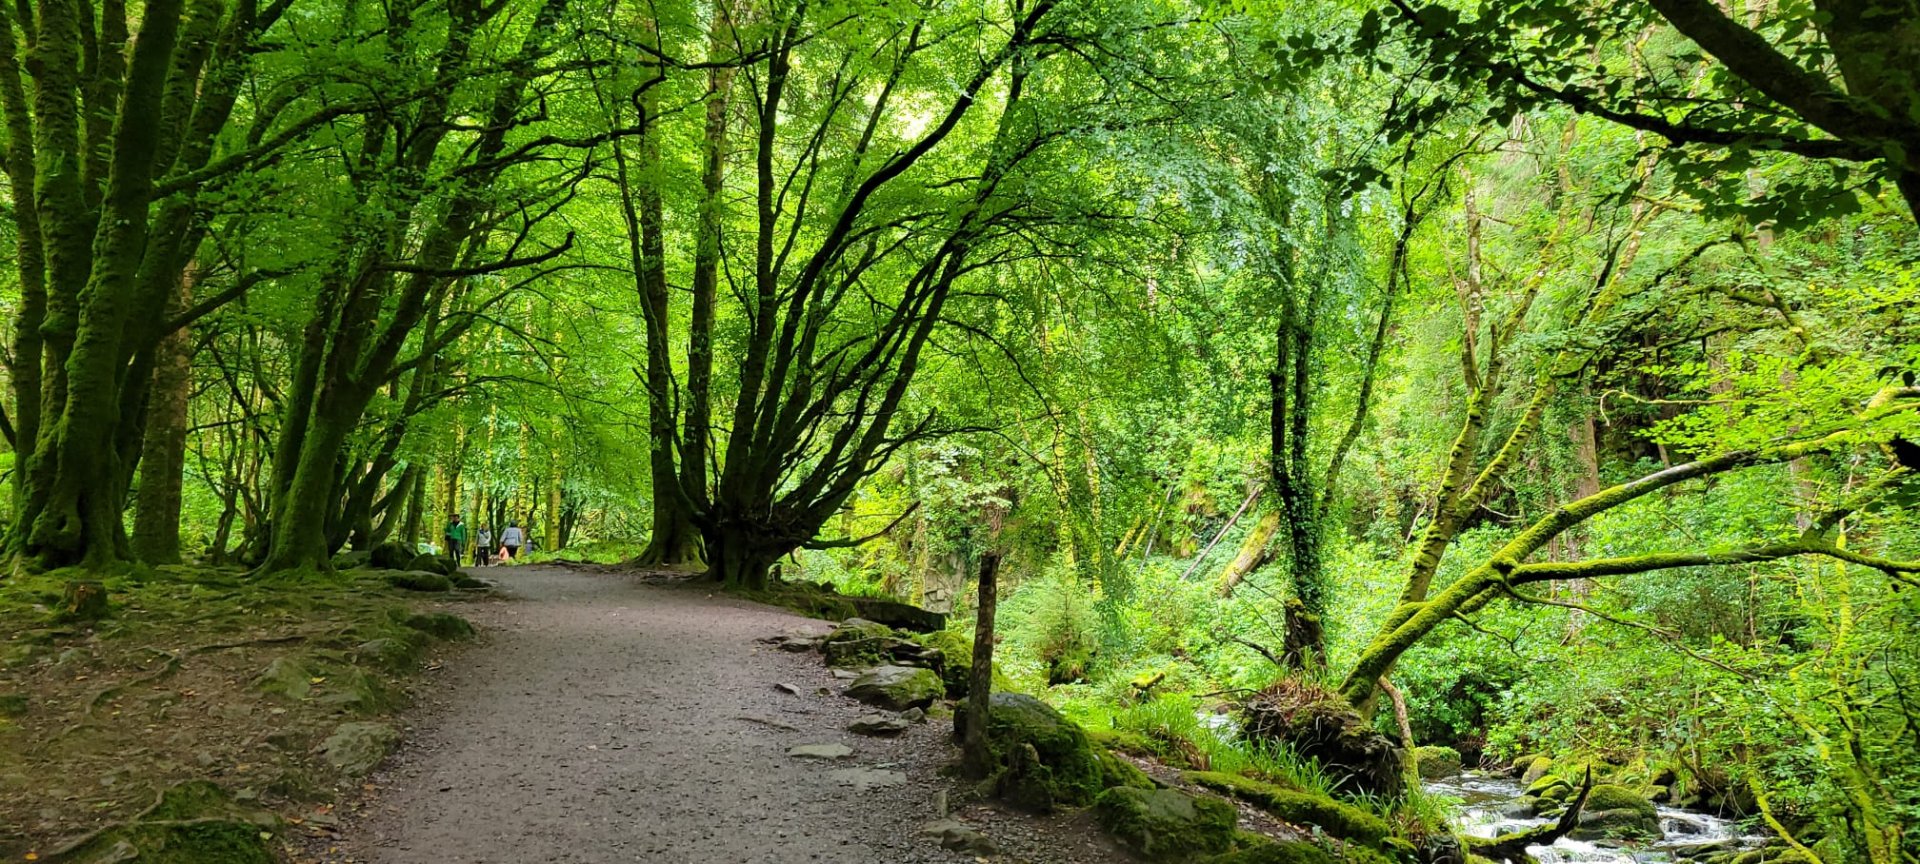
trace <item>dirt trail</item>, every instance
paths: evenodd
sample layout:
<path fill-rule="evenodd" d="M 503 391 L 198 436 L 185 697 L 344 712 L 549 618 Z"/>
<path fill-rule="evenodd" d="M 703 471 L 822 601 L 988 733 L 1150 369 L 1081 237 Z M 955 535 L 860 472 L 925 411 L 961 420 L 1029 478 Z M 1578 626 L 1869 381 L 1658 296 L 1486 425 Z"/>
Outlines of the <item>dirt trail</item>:
<path fill-rule="evenodd" d="M 486 640 L 448 663 L 400 753 L 376 777 L 363 817 L 348 821 L 330 859 L 382 864 L 478 864 L 482 862 L 883 862 L 968 860 L 913 837 L 916 826 L 932 818 L 944 721 L 924 724 L 898 739 L 869 739 L 843 731 L 864 708 L 836 694 L 839 684 L 814 656 L 787 654 L 755 641 L 785 631 L 825 632 L 827 624 L 687 586 L 647 585 L 632 577 L 531 566 L 484 570 L 513 600 L 471 608 Z M 860 766 L 904 772 L 909 782 L 889 787 L 847 785 L 834 772 Z M 804 743 L 845 743 L 856 750 L 851 758 L 829 763 L 788 757 L 787 748 Z M 777 684 L 793 684 L 801 695 L 784 693 Z"/>

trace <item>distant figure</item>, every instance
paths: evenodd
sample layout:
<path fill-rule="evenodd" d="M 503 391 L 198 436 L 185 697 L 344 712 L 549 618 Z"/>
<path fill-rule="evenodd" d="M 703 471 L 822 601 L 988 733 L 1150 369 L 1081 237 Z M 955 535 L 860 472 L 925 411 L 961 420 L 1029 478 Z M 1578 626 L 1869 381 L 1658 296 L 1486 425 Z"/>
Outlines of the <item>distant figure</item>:
<path fill-rule="evenodd" d="M 474 550 L 474 566 L 489 566 L 492 550 L 493 537 L 490 528 L 482 527 L 478 530 Z"/>
<path fill-rule="evenodd" d="M 508 527 L 503 530 L 501 537 L 501 542 L 505 552 L 505 558 L 509 561 L 516 560 L 520 549 L 524 542 L 524 533 L 516 522 L 510 522 Z"/>
<path fill-rule="evenodd" d="M 454 514 L 443 533 L 449 556 L 457 563 L 462 560 L 462 555 L 468 535 L 468 531 L 459 514 Z"/>

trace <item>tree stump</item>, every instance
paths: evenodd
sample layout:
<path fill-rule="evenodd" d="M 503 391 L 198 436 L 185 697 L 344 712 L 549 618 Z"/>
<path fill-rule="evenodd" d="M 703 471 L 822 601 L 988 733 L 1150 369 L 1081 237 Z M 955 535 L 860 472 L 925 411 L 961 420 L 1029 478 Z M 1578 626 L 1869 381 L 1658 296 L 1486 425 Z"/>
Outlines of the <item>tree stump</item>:
<path fill-rule="evenodd" d="M 96 621 L 108 615 L 108 593 L 103 583 L 95 580 L 76 580 L 65 583 L 59 616 L 64 621 Z"/>

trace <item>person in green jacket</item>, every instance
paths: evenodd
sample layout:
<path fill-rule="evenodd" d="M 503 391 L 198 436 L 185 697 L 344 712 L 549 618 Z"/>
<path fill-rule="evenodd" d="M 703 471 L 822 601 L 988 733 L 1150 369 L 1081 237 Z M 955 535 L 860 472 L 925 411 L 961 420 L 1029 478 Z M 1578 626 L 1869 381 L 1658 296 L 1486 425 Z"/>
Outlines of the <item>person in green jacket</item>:
<path fill-rule="evenodd" d="M 462 561 L 462 553 L 465 547 L 468 534 L 468 530 L 459 514 L 454 514 L 445 529 L 444 534 L 448 555 L 456 562 Z"/>

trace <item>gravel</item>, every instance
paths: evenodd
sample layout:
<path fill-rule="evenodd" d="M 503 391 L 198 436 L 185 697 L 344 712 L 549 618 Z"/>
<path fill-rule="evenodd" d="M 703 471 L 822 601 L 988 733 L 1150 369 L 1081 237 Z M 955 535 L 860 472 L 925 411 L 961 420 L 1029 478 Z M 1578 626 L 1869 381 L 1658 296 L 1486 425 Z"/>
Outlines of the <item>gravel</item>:
<path fill-rule="evenodd" d="M 557 567 L 526 566 L 486 570 L 513 602 L 474 605 L 466 610 L 483 632 L 482 643 L 450 657 L 417 706 L 407 740 L 351 806 L 338 835 L 309 849 L 313 859 L 364 864 L 468 864 L 572 862 L 929 864 L 974 861 L 971 855 L 943 850 L 918 829 L 941 816 L 938 801 L 966 799 L 961 785 L 937 773 L 953 758 L 948 719 L 934 718 L 888 740 L 855 735 L 846 727 L 872 710 L 838 694 L 843 687 L 813 654 L 790 653 L 758 640 L 784 633 L 822 634 L 830 625 L 714 592 L 699 584 L 662 584 L 638 574 L 595 574 Z M 1034 818 L 973 801 L 950 814 L 991 836 L 1011 862 L 1085 864 L 1130 860 L 1079 813 Z M 838 743 L 853 755 L 829 761 L 788 756 L 797 745 Z M 897 774 L 906 782 L 871 782 Z"/>

